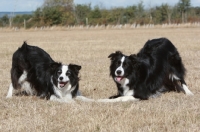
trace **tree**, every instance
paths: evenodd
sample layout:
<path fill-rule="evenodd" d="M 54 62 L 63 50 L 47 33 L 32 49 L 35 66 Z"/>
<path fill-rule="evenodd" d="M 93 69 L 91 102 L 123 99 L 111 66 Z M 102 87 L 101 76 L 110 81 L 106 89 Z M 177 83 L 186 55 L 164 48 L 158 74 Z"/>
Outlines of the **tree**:
<path fill-rule="evenodd" d="M 173 11 L 173 7 L 168 5 L 167 2 L 166 4 L 162 4 L 162 6 L 161 6 L 164 13 L 167 17 L 168 24 L 171 24 L 171 18 Z"/>
<path fill-rule="evenodd" d="M 135 13 L 136 19 L 138 22 L 139 23 L 141 24 L 145 21 L 141 19 L 144 17 L 144 10 L 145 12 L 143 2 L 142 0 L 137 4 L 137 9 Z"/>
<path fill-rule="evenodd" d="M 35 23 L 35 25 L 39 26 L 44 24 L 43 16 L 43 12 L 42 8 L 37 8 L 35 12 L 33 14 L 33 20 Z"/>
<path fill-rule="evenodd" d="M 45 25 L 49 26 L 48 25 L 52 26 L 53 25 L 66 25 L 73 24 L 75 23 L 74 8 L 73 0 L 45 0 L 42 6 L 35 11 L 34 16 L 34 21 L 36 21 L 39 26 Z"/>
<path fill-rule="evenodd" d="M 95 6 L 93 10 L 91 11 L 89 16 L 90 18 L 90 22 L 88 23 L 93 24 L 101 24 L 101 18 L 102 16 L 101 11 L 99 7 L 100 6 Z"/>
<path fill-rule="evenodd" d="M 24 20 L 25 20 L 29 21 L 32 17 L 32 15 L 29 15 L 26 14 L 22 15 L 16 15 L 13 19 L 13 25 L 19 27 L 24 26 Z"/>
<path fill-rule="evenodd" d="M 157 24 L 160 23 L 158 24 L 165 22 L 166 20 L 166 16 L 167 16 L 165 11 L 164 11 L 162 6 L 157 6 L 154 8 L 152 8 L 152 16 L 154 19 L 153 20 L 155 24 Z"/>
<path fill-rule="evenodd" d="M 51 7 L 60 6 L 65 7 L 72 6 L 74 1 L 72 0 L 44 0 L 44 2 L 43 6 L 46 7 Z"/>
<path fill-rule="evenodd" d="M 117 7 L 119 8 L 114 8 L 110 10 L 110 12 L 109 21 L 113 23 L 111 24 L 121 24 L 121 20 L 124 15 L 124 9 L 122 8 Z"/>
<path fill-rule="evenodd" d="M 75 12 L 77 16 L 78 21 L 78 25 L 79 24 L 85 23 L 85 19 L 88 18 L 90 13 L 92 9 L 91 8 L 91 4 L 87 4 L 81 5 L 82 4 L 77 4 L 75 7 Z"/>
<path fill-rule="evenodd" d="M 9 23 L 9 19 L 8 15 L 4 15 L 0 20 L 1 20 L 2 26 L 7 26 Z"/>
<path fill-rule="evenodd" d="M 109 14 L 110 11 L 106 9 L 102 9 L 101 11 L 102 17 L 102 24 L 107 25 L 108 24 Z"/>
<path fill-rule="evenodd" d="M 101 12 L 99 7 L 97 6 L 95 6 L 93 11 L 92 11 L 90 16 L 93 18 L 101 18 Z"/>
<path fill-rule="evenodd" d="M 74 0 L 44 0 L 43 5 L 37 9 L 34 13 L 32 17 L 26 18 L 27 22 L 27 28 L 28 25 L 33 26 L 38 26 L 67 25 L 82 24 L 86 24 L 86 18 L 88 18 L 87 24 L 93 25 L 100 24 L 119 24 L 132 23 L 143 24 L 152 23 L 156 24 L 167 23 L 178 23 L 185 22 L 189 21 L 194 22 L 200 21 L 200 6 L 194 7 L 190 7 L 190 0 L 180 0 L 175 6 L 171 6 L 166 3 L 158 6 L 147 8 L 143 5 L 143 1 L 139 0 L 138 4 L 126 7 L 116 7 L 108 9 L 104 8 L 103 4 L 98 5 L 94 7 L 91 7 L 91 3 L 87 4 L 80 4 L 74 5 Z M 4 18 L 0 18 L 0 26 L 9 26 L 9 17 L 7 16 L 2 17 Z M 23 17 L 18 16 L 12 19 L 15 23 L 12 25 L 19 25 L 19 26 L 23 25 Z"/>
<path fill-rule="evenodd" d="M 191 4 L 190 0 L 179 0 L 178 5 L 179 9 L 181 13 L 182 19 L 182 23 L 187 22 L 187 12 L 189 9 Z"/>
<path fill-rule="evenodd" d="M 52 26 L 53 25 L 57 25 L 61 24 L 62 20 L 61 22 L 62 18 L 62 13 L 60 9 L 58 8 L 60 7 L 54 7 L 48 8 L 50 7 L 45 7 L 43 8 L 44 20 L 45 24 L 48 25 Z"/>
<path fill-rule="evenodd" d="M 124 15 L 126 19 L 126 22 L 131 23 L 133 23 L 136 16 L 135 17 L 135 13 L 137 9 L 137 8 L 134 4 L 133 6 L 129 6 L 125 8 Z"/>

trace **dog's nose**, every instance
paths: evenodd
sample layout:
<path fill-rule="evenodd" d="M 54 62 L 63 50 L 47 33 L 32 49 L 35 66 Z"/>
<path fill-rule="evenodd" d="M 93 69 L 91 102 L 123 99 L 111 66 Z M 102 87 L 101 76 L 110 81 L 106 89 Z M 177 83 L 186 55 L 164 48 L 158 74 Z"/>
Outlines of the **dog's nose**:
<path fill-rule="evenodd" d="M 117 70 L 117 75 L 119 75 L 123 72 L 121 70 Z"/>
<path fill-rule="evenodd" d="M 63 77 L 59 77 L 59 80 L 63 80 Z"/>

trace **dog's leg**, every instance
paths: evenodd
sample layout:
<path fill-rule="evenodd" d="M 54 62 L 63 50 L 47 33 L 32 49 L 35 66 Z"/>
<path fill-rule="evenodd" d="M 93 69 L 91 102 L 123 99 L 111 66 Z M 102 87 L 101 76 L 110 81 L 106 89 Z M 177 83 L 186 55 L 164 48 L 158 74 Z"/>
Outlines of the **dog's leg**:
<path fill-rule="evenodd" d="M 34 89 L 35 88 L 32 88 L 30 83 L 26 81 L 25 81 L 21 84 L 22 86 L 21 85 L 22 89 L 26 91 L 27 95 L 36 95 L 36 93 Z"/>
<path fill-rule="evenodd" d="M 14 90 L 12 83 L 11 83 L 9 87 L 9 88 L 6 98 L 11 98 L 13 93 L 13 88 Z"/>
<path fill-rule="evenodd" d="M 194 95 L 189 89 L 186 84 L 182 84 L 182 86 L 185 92 L 185 94 L 190 96 Z"/>
<path fill-rule="evenodd" d="M 185 93 L 185 94 L 190 96 L 194 95 L 189 89 L 186 84 L 184 80 L 185 79 L 181 79 L 180 81 L 183 89 Z"/>
<path fill-rule="evenodd" d="M 57 101 L 58 98 L 54 95 L 51 95 L 50 98 L 51 101 Z"/>
<path fill-rule="evenodd" d="M 119 97 L 114 99 L 100 99 L 96 101 L 98 102 L 120 102 L 133 101 L 138 101 L 140 100 L 132 96 L 121 96 L 123 97 Z"/>
<path fill-rule="evenodd" d="M 184 80 L 185 79 L 180 79 L 180 78 L 173 74 L 172 76 L 171 74 L 172 80 L 173 82 L 173 79 L 181 82 L 182 87 L 185 94 L 190 96 L 193 95 L 194 95 L 189 89 L 186 84 Z"/>
<path fill-rule="evenodd" d="M 25 71 L 23 71 L 23 73 L 18 80 L 18 83 L 21 84 L 25 81 L 26 81 L 27 77 L 27 72 Z"/>
<path fill-rule="evenodd" d="M 94 99 L 90 99 L 83 96 L 76 96 L 76 98 L 74 99 L 86 102 L 95 102 L 95 100 Z"/>
<path fill-rule="evenodd" d="M 190 96 L 194 95 L 189 89 L 186 84 L 184 80 L 185 79 L 181 79 L 180 81 L 183 89 L 185 93 L 185 94 Z"/>
<path fill-rule="evenodd" d="M 124 102 L 129 101 L 138 101 L 140 100 L 132 96 L 124 96 L 122 97 L 117 97 L 121 100 L 120 101 Z"/>

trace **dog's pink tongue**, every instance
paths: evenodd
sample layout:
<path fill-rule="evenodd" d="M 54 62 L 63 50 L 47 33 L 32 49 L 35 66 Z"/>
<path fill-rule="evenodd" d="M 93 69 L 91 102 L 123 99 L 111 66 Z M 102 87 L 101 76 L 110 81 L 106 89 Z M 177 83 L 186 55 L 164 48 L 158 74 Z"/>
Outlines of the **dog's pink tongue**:
<path fill-rule="evenodd" d="M 63 87 L 65 84 L 64 83 L 60 83 L 60 87 Z"/>
<path fill-rule="evenodd" d="M 116 79 L 118 82 L 122 80 L 122 77 L 116 77 Z"/>
<path fill-rule="evenodd" d="M 64 87 L 66 83 L 62 82 L 59 83 L 60 87 Z"/>

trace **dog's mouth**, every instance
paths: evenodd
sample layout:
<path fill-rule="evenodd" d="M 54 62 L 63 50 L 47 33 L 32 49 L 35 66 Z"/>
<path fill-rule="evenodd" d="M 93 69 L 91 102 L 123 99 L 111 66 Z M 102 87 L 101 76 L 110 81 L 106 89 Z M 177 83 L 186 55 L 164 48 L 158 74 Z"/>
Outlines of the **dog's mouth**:
<path fill-rule="evenodd" d="M 125 77 L 121 76 L 116 76 L 115 79 L 118 83 L 119 82 Z"/>
<path fill-rule="evenodd" d="M 68 81 L 64 82 L 59 82 L 59 86 L 62 88 L 66 86 L 64 85 L 67 85 Z"/>

